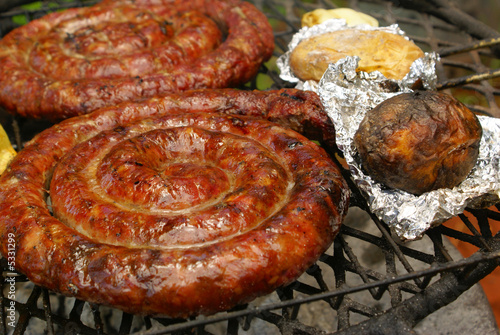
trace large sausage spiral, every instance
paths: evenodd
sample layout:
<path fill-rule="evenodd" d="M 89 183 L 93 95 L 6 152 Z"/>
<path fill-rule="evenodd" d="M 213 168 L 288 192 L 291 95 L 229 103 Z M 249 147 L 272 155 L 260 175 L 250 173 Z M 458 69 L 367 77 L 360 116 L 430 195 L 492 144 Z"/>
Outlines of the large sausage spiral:
<path fill-rule="evenodd" d="M 0 104 L 9 111 L 24 116 L 58 121 L 65 118 L 90 112 L 101 107 L 160 94 L 198 88 L 214 88 L 235 87 L 246 82 L 257 74 L 259 66 L 270 57 L 274 49 L 274 40 L 272 29 L 263 13 L 251 4 L 241 0 L 187 0 L 143 1 L 110 0 L 85 8 L 75 8 L 49 14 L 14 30 L 5 36 L 0 42 Z"/>
<path fill-rule="evenodd" d="M 63 121 L 37 135 L 15 158 L 0 179 L 0 224 L 1 250 L 4 255 L 8 253 L 7 238 L 15 238 L 16 267 L 35 283 L 77 298 L 117 307 L 130 313 L 179 317 L 217 312 L 251 300 L 293 281 L 326 250 L 337 233 L 348 206 L 348 189 L 337 167 L 322 148 L 302 135 L 269 119 L 301 129 L 315 127 L 319 107 L 315 93 L 292 90 L 253 92 L 226 89 L 189 91 L 184 94 L 171 94 L 139 103 L 127 103 Z M 305 114 L 300 121 L 293 114 L 296 109 Z"/>

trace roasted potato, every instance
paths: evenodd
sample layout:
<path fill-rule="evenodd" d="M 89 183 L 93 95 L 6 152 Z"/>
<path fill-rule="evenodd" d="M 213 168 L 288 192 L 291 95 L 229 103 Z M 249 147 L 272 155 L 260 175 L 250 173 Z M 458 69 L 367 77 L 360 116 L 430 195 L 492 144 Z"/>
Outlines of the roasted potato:
<path fill-rule="evenodd" d="M 301 23 L 302 27 L 309 27 L 320 24 L 329 19 L 344 19 L 347 25 L 351 26 L 363 24 L 367 24 L 371 26 L 378 27 L 379 24 L 377 20 L 371 16 L 354 10 L 349 8 L 338 8 L 334 9 L 318 9 L 308 12 L 303 15 L 301 19 Z"/>
<path fill-rule="evenodd" d="M 417 59 L 424 56 L 423 51 L 412 42 L 399 35 L 379 30 L 362 30 L 353 28 L 321 34 L 304 40 L 293 49 L 290 55 L 290 66 L 294 74 L 301 80 L 312 80 L 319 81 L 330 64 L 348 56 L 359 56 L 358 71 L 372 72 L 379 71 L 388 79 L 402 80 L 409 71 L 411 64 Z"/>
<path fill-rule="evenodd" d="M 399 189 L 417 195 L 440 188 L 453 188 L 465 179 L 475 164 L 478 156 L 482 129 L 476 115 L 463 104 L 450 95 L 431 91 L 419 91 L 411 93 L 403 93 L 386 100 L 367 113 L 355 135 L 354 142 L 360 157 L 362 168 L 375 180 L 391 188 Z"/>

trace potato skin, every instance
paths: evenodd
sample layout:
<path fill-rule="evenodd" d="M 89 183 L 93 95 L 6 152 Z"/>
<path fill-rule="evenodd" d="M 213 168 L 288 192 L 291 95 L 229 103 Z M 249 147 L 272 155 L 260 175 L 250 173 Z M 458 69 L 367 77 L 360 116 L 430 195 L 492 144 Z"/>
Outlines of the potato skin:
<path fill-rule="evenodd" d="M 290 66 L 294 74 L 301 80 L 312 80 L 319 81 L 330 64 L 349 56 L 360 56 L 357 71 L 367 72 L 380 71 L 387 79 L 402 80 L 410 70 L 411 65 L 415 60 L 424 56 L 423 51 L 414 43 L 397 34 L 375 30 L 346 29 L 322 34 L 308 38 L 299 43 L 290 55 Z"/>
<path fill-rule="evenodd" d="M 443 93 L 428 91 L 419 91 L 398 95 L 383 102 L 367 113 L 355 135 L 354 142 L 360 156 L 362 167 L 373 179 L 391 188 L 399 189 L 417 195 L 440 188 L 453 188 L 465 179 L 475 164 L 478 156 L 482 129 L 477 117 L 467 107 L 451 96 Z"/>

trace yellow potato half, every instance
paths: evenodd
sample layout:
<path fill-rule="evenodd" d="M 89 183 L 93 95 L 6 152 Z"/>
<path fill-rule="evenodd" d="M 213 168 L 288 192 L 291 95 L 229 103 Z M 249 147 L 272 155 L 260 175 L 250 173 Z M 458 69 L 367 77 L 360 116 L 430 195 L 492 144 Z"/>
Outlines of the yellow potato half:
<path fill-rule="evenodd" d="M 357 70 L 367 72 L 380 71 L 387 79 L 401 80 L 409 71 L 412 64 L 415 60 L 424 56 L 423 51 L 416 45 L 402 36 L 378 30 L 363 30 L 352 28 L 336 31 L 310 37 L 300 42 L 290 55 L 290 66 L 294 74 L 303 81 L 312 80 L 319 81 L 330 63 L 335 63 L 339 60 L 348 56 L 356 56 L 360 57 Z"/>
<path fill-rule="evenodd" d="M 335 9 L 317 9 L 313 11 L 307 13 L 302 16 L 301 23 L 302 27 L 310 27 L 321 23 L 329 19 L 345 19 L 348 26 L 352 26 L 362 24 L 367 24 L 371 26 L 378 27 L 379 25 L 378 21 L 371 16 L 354 10 L 349 8 L 339 8 Z"/>

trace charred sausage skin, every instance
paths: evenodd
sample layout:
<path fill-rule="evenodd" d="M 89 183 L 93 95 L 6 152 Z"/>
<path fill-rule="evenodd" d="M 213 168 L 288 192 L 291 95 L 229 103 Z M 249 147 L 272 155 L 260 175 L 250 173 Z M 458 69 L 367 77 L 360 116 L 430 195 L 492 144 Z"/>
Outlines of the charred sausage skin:
<path fill-rule="evenodd" d="M 291 129 L 265 119 L 289 121 L 285 105 L 294 110 L 300 106 L 305 114 L 317 108 L 314 93 L 304 94 L 295 90 L 249 92 L 229 90 L 198 90 L 185 95 L 172 94 L 138 103 L 127 103 L 66 120 L 39 134 L 20 152 L 0 179 L 0 235 L 3 242 L 12 233 L 16 240 L 16 266 L 35 283 L 67 295 L 119 308 L 130 313 L 179 317 L 214 313 L 254 299 L 294 280 L 326 250 L 337 233 L 348 206 L 349 192 L 339 170 L 323 149 Z M 78 187 L 64 189 L 60 180 L 74 181 L 81 177 L 79 170 L 89 170 L 91 153 L 85 150 L 70 158 L 72 148 L 98 150 L 107 141 L 121 144 L 105 150 L 103 163 L 96 163 L 94 171 L 103 178 L 126 161 L 130 163 L 129 150 L 162 150 L 168 137 L 176 139 L 181 149 L 190 153 L 194 148 L 184 148 L 192 134 L 206 138 L 206 155 L 215 155 L 220 160 L 214 163 L 210 157 L 201 160 L 203 166 L 212 165 L 207 178 L 219 178 L 219 171 L 228 176 L 229 186 L 221 181 L 221 201 L 204 196 L 197 204 L 212 220 L 218 214 L 222 217 L 239 218 L 243 226 L 235 230 L 224 230 L 224 220 L 216 222 L 217 228 L 197 226 L 190 215 L 200 213 L 180 205 L 162 207 L 154 211 L 137 209 L 137 198 L 132 206 L 136 219 L 130 220 L 123 203 L 115 204 L 118 200 L 102 205 L 96 201 L 116 196 L 103 194 L 101 190 L 81 196 L 85 191 Z M 221 149 L 221 141 L 213 139 L 225 134 L 229 136 L 227 150 L 238 147 L 225 157 L 214 148 Z M 128 166 L 131 176 L 148 163 L 135 161 Z M 182 229 L 175 234 L 159 229 L 161 223 Z M 174 163 L 193 165 L 198 158 L 189 160 L 182 157 Z M 79 197 L 75 204 L 64 200 L 65 193 Z M 161 211 L 175 213 L 164 221 L 157 215 Z M 122 181 L 131 188 L 137 187 L 134 179 Z M 251 164 L 261 165 L 260 170 L 251 172 Z M 234 177 L 232 171 L 243 170 L 243 176 Z M 54 204 L 52 209 L 46 202 L 49 193 Z M 135 224 L 131 234 L 125 226 Z M 6 243 L 1 244 L 2 252 L 7 253 Z M 237 216 L 246 206 L 250 211 Z M 145 147 L 154 142 L 159 146 Z M 108 223 L 106 217 L 116 219 Z M 68 218 L 74 223 L 63 223 Z M 194 186 L 184 185 L 190 191 Z M 198 228 L 200 234 L 192 234 Z"/>
<path fill-rule="evenodd" d="M 49 14 L 12 31 L 0 41 L 0 104 L 12 113 L 27 117 L 47 119 L 54 121 L 90 112 L 98 108 L 132 100 L 191 89 L 236 87 L 248 81 L 256 75 L 261 64 L 270 58 L 274 49 L 274 39 L 271 27 L 264 14 L 251 4 L 240 0 L 176 0 L 172 1 L 104 1 L 91 7 L 70 9 Z"/>

